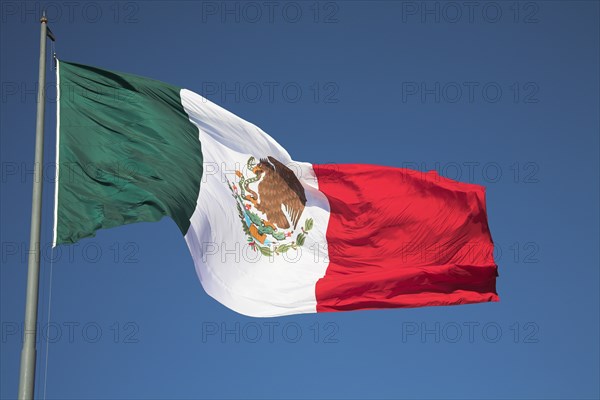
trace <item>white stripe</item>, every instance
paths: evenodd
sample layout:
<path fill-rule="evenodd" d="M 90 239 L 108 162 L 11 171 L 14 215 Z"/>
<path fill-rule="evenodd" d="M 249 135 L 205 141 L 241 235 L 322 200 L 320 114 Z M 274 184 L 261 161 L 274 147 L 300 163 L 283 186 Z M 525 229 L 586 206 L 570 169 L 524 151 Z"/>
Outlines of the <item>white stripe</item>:
<path fill-rule="evenodd" d="M 60 63 L 58 59 L 56 59 L 56 85 L 57 89 L 56 91 L 57 95 L 56 108 L 56 155 L 55 153 L 56 162 L 55 188 L 54 205 L 53 237 L 52 248 L 56 247 L 57 237 L 57 224 L 58 202 L 58 190 L 59 186 L 58 182 L 59 176 L 59 154 L 60 132 L 60 92 L 59 94 L 60 86 L 60 76 L 59 72 L 60 68 Z"/>
<path fill-rule="evenodd" d="M 191 219 L 190 227 L 185 238 L 194 261 L 197 273 L 206 292 L 224 305 L 242 314 L 263 317 L 316 312 L 315 284 L 325 273 L 327 267 L 326 234 L 329 217 L 329 204 L 326 197 L 318 190 L 318 183 L 311 164 L 293 162 L 287 152 L 274 140 L 258 127 L 240 118 L 193 92 L 183 89 L 180 94 L 183 106 L 191 122 L 198 126 L 204 164 L 204 171 L 196 209 Z M 308 218 L 314 219 L 314 226 L 307 235 L 305 244 L 298 250 L 270 257 L 262 256 L 248 245 L 235 202 L 226 180 L 234 181 L 236 168 L 250 176 L 254 175 L 244 167 L 250 155 L 258 159 L 272 156 L 292 169 L 303 185 L 308 200 L 291 240 L 296 237 Z"/>

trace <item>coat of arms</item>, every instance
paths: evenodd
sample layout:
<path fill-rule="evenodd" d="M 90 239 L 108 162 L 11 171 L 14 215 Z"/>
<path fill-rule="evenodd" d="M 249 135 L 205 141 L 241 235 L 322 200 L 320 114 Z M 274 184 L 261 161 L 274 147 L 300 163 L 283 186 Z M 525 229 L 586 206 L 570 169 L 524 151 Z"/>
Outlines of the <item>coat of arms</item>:
<path fill-rule="evenodd" d="M 248 171 L 254 176 L 246 176 L 240 171 L 236 170 L 237 182 L 227 182 L 235 200 L 244 232 L 247 236 L 248 243 L 254 250 L 258 250 L 264 255 L 269 256 L 286 252 L 290 249 L 296 249 L 304 244 L 306 237 L 313 226 L 313 218 L 308 218 L 300 228 L 300 232 L 295 235 L 298 223 L 304 210 L 307 201 L 304 188 L 292 170 L 273 157 L 270 156 L 256 163 L 255 157 L 250 157 L 247 162 Z"/>

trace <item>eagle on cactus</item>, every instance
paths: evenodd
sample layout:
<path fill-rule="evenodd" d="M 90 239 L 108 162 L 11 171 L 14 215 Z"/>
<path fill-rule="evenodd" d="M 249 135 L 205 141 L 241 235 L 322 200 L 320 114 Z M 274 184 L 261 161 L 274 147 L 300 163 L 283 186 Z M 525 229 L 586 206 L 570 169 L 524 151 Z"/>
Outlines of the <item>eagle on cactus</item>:
<path fill-rule="evenodd" d="M 258 191 L 260 194 L 260 202 L 256 192 L 247 188 L 248 194 L 245 198 L 252 202 L 256 209 L 260 211 L 266 215 L 269 222 L 282 229 L 288 229 L 292 224 L 295 229 L 306 204 L 306 196 L 302 185 L 291 169 L 280 162 L 271 156 L 261 160 L 252 170 L 259 180 Z M 283 209 L 288 213 L 287 217 Z"/>
<path fill-rule="evenodd" d="M 247 167 L 255 176 L 247 177 L 239 170 L 235 172 L 239 180 L 239 194 L 237 185 L 228 183 L 233 195 L 237 202 L 238 211 L 251 246 L 258 246 L 263 253 L 272 251 L 260 246 L 264 244 L 276 244 L 273 250 L 277 253 L 302 245 L 308 232 L 313 227 L 311 218 L 306 227 L 302 227 L 302 231 L 295 240 L 289 243 L 280 243 L 291 237 L 298 224 L 306 205 L 307 200 L 304 188 L 292 170 L 272 156 L 268 156 L 257 163 L 254 157 L 250 157 L 247 162 Z M 258 182 L 254 191 L 250 185 Z M 270 235 L 274 241 L 267 240 Z"/>

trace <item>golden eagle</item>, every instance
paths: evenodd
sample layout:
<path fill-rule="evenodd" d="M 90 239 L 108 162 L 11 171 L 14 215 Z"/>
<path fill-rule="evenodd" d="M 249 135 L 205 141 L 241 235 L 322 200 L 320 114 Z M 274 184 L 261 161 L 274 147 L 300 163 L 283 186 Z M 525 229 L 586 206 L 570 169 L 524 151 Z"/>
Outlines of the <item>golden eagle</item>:
<path fill-rule="evenodd" d="M 246 197 L 248 200 L 252 201 L 257 210 L 265 214 L 268 220 L 265 224 L 271 223 L 282 229 L 288 229 L 292 224 L 295 229 L 298 222 L 305 207 L 307 199 L 302 185 L 291 169 L 286 166 L 271 156 L 264 159 L 260 159 L 260 162 L 254 166 L 253 171 L 256 175 L 257 180 L 261 178 L 258 185 L 258 191 L 260 195 L 260 203 L 256 193 L 251 190 L 247 191 L 252 194 Z"/>

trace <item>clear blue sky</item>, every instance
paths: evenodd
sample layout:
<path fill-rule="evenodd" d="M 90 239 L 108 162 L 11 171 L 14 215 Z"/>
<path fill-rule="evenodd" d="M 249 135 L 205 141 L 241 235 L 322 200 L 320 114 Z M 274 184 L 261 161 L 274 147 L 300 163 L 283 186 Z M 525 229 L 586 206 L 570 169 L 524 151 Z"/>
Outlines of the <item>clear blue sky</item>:
<path fill-rule="evenodd" d="M 47 320 L 50 259 L 54 257 L 46 391 L 48 399 L 255 398 L 599 398 L 599 3 L 594 1 L 482 2 L 470 9 L 461 2 L 287 2 L 283 3 L 199 2 L 55 2 L 49 3 L 50 26 L 58 38 L 57 51 L 61 59 L 147 76 L 194 90 L 262 128 L 278 140 L 296 160 L 315 162 L 355 162 L 437 170 L 450 178 L 487 185 L 489 223 L 498 252 L 500 303 L 450 307 L 305 315 L 273 319 L 252 319 L 235 314 L 207 296 L 200 285 L 184 241 L 172 220 L 109 229 L 76 245 L 49 252 L 53 210 L 54 90 L 49 88 L 47 100 L 40 319 Z M 16 397 L 25 294 L 35 120 L 39 17 L 41 2 L 1 2 L 1 105 L 2 215 L 1 319 L 2 325 L 0 394 L 3 399 Z M 38 347 L 37 394 L 44 394 L 46 334 Z M 49 69 L 48 84 L 56 80 Z"/>

